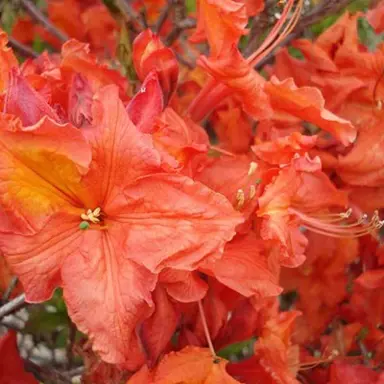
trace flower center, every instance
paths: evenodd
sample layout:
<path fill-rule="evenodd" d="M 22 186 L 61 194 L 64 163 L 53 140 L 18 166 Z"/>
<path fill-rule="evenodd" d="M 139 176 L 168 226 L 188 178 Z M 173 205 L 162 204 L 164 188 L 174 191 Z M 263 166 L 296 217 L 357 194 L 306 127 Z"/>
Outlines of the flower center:
<path fill-rule="evenodd" d="M 96 224 L 100 223 L 101 218 L 100 217 L 102 213 L 100 207 L 98 207 L 92 211 L 93 210 L 89 209 L 85 212 L 87 213 L 82 213 L 80 217 L 81 217 L 82 220 L 87 222 L 90 223 Z"/>

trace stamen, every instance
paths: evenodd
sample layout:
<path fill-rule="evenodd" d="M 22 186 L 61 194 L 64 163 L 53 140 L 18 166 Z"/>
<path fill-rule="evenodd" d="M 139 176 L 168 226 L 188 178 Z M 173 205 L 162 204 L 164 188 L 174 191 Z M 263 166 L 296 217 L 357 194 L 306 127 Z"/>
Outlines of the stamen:
<path fill-rule="evenodd" d="M 213 345 L 210 335 L 204 310 L 201 300 L 198 301 L 198 306 L 201 319 L 206 338 L 206 340 L 210 350 L 215 363 L 217 362 L 217 356 L 215 351 Z"/>
<path fill-rule="evenodd" d="M 94 210 L 89 209 L 85 212 L 87 213 L 82 213 L 80 216 L 83 221 L 89 222 L 95 224 L 99 223 L 100 221 L 99 217 L 101 216 L 101 209 L 98 207 Z"/>
<path fill-rule="evenodd" d="M 252 176 L 256 171 L 258 167 L 258 164 L 255 162 L 251 162 L 249 168 L 248 172 L 248 176 Z"/>
<path fill-rule="evenodd" d="M 349 218 L 351 214 L 350 210 L 339 214 L 339 218 L 333 216 L 329 217 L 325 216 L 317 216 L 306 214 L 294 208 L 289 208 L 288 211 L 296 216 L 301 220 L 301 224 L 310 231 L 327 236 L 339 238 L 354 238 L 364 236 L 372 233 L 379 229 L 384 225 L 384 221 L 379 219 L 378 213 L 376 210 L 369 222 L 366 214 L 362 215 L 359 219 L 351 223 L 345 223 L 344 220 Z"/>
<path fill-rule="evenodd" d="M 243 190 L 242 189 L 238 189 L 237 191 L 236 198 L 236 209 L 239 210 L 244 206 L 245 202 L 245 194 Z"/>
<path fill-rule="evenodd" d="M 290 19 L 288 17 L 295 4 L 295 0 L 288 0 L 288 2 L 284 8 L 280 18 L 274 26 L 262 44 L 257 51 L 256 51 L 248 58 L 248 62 L 254 67 L 262 58 L 266 56 L 274 49 L 278 46 L 282 40 L 283 40 L 290 34 L 300 18 L 304 0 L 299 0 L 296 6 Z M 287 20 L 289 21 L 284 27 L 284 24 Z"/>

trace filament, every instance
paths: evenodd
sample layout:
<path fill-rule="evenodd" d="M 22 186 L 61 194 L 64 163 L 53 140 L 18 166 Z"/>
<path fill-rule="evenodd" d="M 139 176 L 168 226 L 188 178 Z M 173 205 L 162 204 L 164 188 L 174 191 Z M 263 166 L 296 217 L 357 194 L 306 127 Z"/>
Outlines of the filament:
<path fill-rule="evenodd" d="M 288 212 L 294 215 L 300 219 L 302 225 L 307 229 L 313 232 L 327 236 L 339 238 L 355 238 L 371 234 L 379 229 L 384 225 L 384 221 L 379 219 L 378 213 L 376 210 L 369 221 L 366 214 L 362 215 L 359 219 L 351 223 L 344 221 L 350 217 L 350 210 L 339 214 L 339 218 L 332 215 L 333 216 L 313 216 L 302 212 L 294 208 L 289 208 Z"/>

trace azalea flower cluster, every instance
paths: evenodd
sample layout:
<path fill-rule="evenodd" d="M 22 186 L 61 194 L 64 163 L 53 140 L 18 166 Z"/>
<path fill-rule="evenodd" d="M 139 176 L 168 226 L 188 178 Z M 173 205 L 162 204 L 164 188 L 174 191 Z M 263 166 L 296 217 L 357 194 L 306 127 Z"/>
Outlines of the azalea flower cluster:
<path fill-rule="evenodd" d="M 111 10 L 102 1 L 49 0 L 45 28 L 26 14 L 17 19 L 10 35 L 0 31 L 0 287 L 5 307 L 21 297 L 32 306 L 47 301 L 60 287 L 69 317 L 83 338 L 72 348 L 83 358 L 83 383 L 171 384 L 184 383 L 319 383 L 384 384 L 383 364 L 384 356 L 384 249 L 380 242 L 381 210 L 384 206 L 384 43 L 365 46 L 359 35 L 359 22 L 367 23 L 378 35 L 384 31 L 384 7 L 382 3 L 367 13 L 344 14 L 313 41 L 299 38 L 277 51 L 261 73 L 255 69 L 292 33 L 303 11 L 304 1 L 286 0 L 270 5 L 261 0 L 198 0 L 196 12 L 180 16 L 180 3 L 161 1 L 118 2 Z M 0 383 L 38 383 L 39 376 L 26 372 L 17 347 L 15 330 L 8 330 L 0 339 Z M 256 49 L 245 56 L 243 42 L 250 36 L 250 22 L 272 5 L 281 15 Z M 16 40 L 25 48 L 37 38 L 48 43 L 52 49 L 20 62 L 9 44 Z M 20 283 L 11 292 L 7 289 L 14 275 Z M 46 25 L 56 25 L 55 34 Z M 237 354 L 233 345 L 242 346 Z"/>

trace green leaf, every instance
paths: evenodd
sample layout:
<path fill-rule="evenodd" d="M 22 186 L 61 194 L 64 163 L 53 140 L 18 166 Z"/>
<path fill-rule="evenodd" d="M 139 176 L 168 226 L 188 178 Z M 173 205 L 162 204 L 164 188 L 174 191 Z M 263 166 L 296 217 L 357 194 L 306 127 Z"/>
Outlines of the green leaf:
<path fill-rule="evenodd" d="M 360 40 L 370 51 L 375 51 L 378 44 L 379 44 L 384 41 L 384 34 L 376 34 L 374 30 L 367 20 L 364 18 L 359 18 L 358 21 L 358 32 Z"/>
<path fill-rule="evenodd" d="M 253 349 L 253 346 L 256 340 L 256 338 L 251 338 L 251 339 L 232 344 L 222 349 L 217 353 L 218 355 L 219 356 L 228 360 L 241 359 L 249 355 Z"/>

